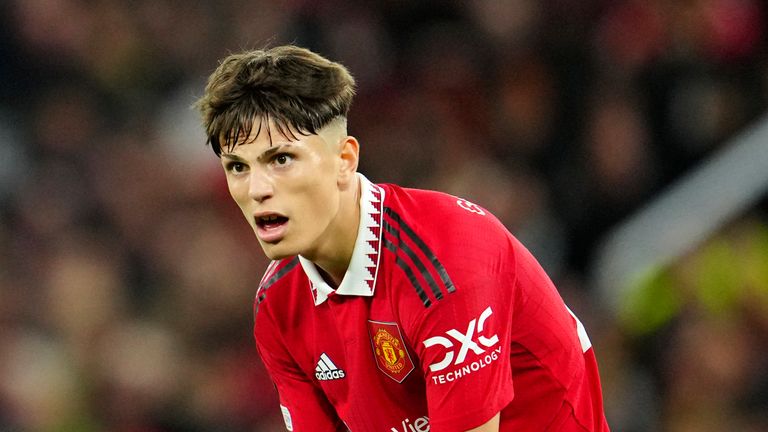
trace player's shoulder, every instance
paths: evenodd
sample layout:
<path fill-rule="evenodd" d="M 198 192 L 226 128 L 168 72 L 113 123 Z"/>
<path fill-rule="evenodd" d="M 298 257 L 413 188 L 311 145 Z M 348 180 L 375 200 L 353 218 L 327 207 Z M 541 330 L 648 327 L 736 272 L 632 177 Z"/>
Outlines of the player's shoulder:
<path fill-rule="evenodd" d="M 387 201 L 389 204 L 405 206 L 424 204 L 440 204 L 457 199 L 456 197 L 444 192 L 434 190 L 406 187 L 397 184 L 389 183 L 376 184 L 383 188 L 387 192 L 391 199 Z"/>
<path fill-rule="evenodd" d="M 403 188 L 395 185 L 387 186 L 383 209 L 383 239 L 395 256 L 401 257 L 400 264 L 408 268 L 406 273 L 420 295 L 422 301 L 426 306 L 431 291 L 439 301 L 438 290 L 452 292 L 454 288 L 460 290 L 464 287 L 481 285 L 499 277 L 500 274 L 512 272 L 515 260 L 515 245 L 512 235 L 497 218 L 484 208 L 465 199 L 437 191 Z M 427 283 L 422 290 L 418 289 L 419 275 L 434 275 L 434 283 L 428 278 Z"/>
<path fill-rule="evenodd" d="M 495 238 L 503 241 L 509 234 L 507 230 L 491 212 L 467 199 L 438 191 L 403 187 L 392 184 L 382 184 L 387 194 L 383 208 L 385 215 L 399 225 L 403 227 L 410 227 L 424 236 L 429 238 L 430 243 L 444 241 L 452 242 L 458 237 L 465 237 L 469 242 L 473 239 L 480 240 L 476 235 L 479 231 L 485 233 L 483 241 Z"/>
<path fill-rule="evenodd" d="M 278 292 L 287 290 L 279 288 L 283 286 L 288 286 L 297 281 L 295 280 L 303 274 L 300 270 L 299 259 L 297 255 L 289 258 L 271 261 L 260 281 L 254 302 L 254 313 L 257 312 L 260 305 L 265 302 L 268 296 L 272 296 L 279 295 Z"/>

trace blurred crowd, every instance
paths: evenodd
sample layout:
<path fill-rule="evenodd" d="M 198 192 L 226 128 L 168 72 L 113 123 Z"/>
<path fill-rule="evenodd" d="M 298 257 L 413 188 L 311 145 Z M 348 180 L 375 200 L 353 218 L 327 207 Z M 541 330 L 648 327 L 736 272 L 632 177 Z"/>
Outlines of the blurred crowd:
<path fill-rule="evenodd" d="M 238 0 L 7 0 L 0 3 L 0 431 L 166 432 L 283 430 L 275 393 L 256 355 L 251 336 L 252 298 L 267 262 L 235 205 L 230 202 L 219 163 L 208 147 L 192 104 L 220 59 L 231 52 L 285 43 L 304 45 L 348 66 L 359 82 L 350 117 L 350 132 L 362 142 L 361 171 L 374 181 L 443 190 L 467 198 L 491 210 L 535 253 L 589 330 L 600 362 L 609 421 L 614 431 L 768 431 L 768 207 L 765 199 L 679 261 L 651 270 L 621 311 L 608 310 L 589 283 L 596 248 L 611 229 L 759 118 L 768 105 L 768 3 L 760 0 L 446 0 L 442 1 Z"/>

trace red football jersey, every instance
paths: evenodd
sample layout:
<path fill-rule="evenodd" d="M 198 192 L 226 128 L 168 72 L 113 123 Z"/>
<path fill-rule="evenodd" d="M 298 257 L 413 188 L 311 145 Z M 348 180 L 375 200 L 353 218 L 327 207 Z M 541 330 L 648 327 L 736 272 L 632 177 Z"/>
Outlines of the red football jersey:
<path fill-rule="evenodd" d="M 501 411 L 500 431 L 607 431 L 595 358 L 584 327 L 567 308 L 549 278 L 528 251 L 487 211 L 465 200 L 442 193 L 373 184 L 362 176 L 361 221 L 351 263 L 343 281 L 335 291 L 324 281 L 313 264 L 300 256 L 272 262 L 261 282 L 256 299 L 254 332 L 259 352 L 277 388 L 287 429 L 300 432 L 351 431 L 421 432 L 464 431 L 479 426 Z"/>

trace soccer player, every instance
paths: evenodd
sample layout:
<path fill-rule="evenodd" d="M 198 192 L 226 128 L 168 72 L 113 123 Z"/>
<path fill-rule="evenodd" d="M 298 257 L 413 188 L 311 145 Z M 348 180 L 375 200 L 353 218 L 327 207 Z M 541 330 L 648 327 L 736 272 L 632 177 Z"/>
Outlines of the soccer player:
<path fill-rule="evenodd" d="M 430 431 L 607 431 L 595 355 L 583 326 L 562 301 L 555 287 L 532 255 L 488 211 L 464 199 L 441 193 L 373 183 L 357 171 L 360 143 L 347 133 L 347 116 L 355 90 L 354 80 L 345 67 L 298 46 L 281 46 L 228 56 L 212 75 L 198 104 L 211 148 L 220 157 L 231 194 L 254 231 L 266 255 L 273 260 L 262 279 L 254 302 L 256 346 L 279 394 L 280 405 L 287 430 L 300 432 L 351 431 L 423 432 Z"/>

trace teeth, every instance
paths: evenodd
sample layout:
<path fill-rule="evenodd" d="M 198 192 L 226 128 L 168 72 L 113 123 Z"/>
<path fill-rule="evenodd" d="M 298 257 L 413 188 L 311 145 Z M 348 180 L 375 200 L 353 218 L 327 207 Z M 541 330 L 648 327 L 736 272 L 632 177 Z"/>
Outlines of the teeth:
<path fill-rule="evenodd" d="M 278 219 L 278 216 L 272 215 L 269 216 L 261 217 L 262 220 L 270 222 L 270 221 L 274 221 Z"/>

